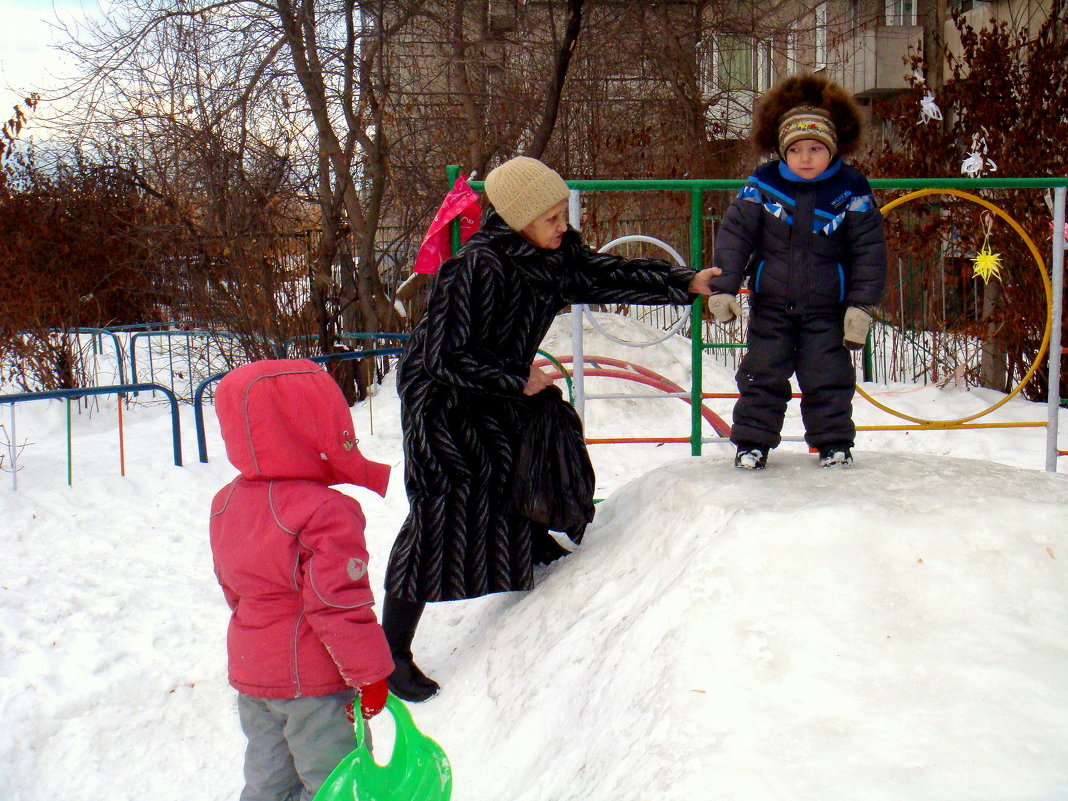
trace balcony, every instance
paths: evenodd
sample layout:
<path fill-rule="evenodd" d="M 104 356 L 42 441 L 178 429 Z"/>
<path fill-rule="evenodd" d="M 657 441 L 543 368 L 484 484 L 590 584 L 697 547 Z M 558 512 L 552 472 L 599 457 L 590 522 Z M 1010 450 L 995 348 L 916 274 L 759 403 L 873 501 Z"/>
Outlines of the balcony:
<path fill-rule="evenodd" d="M 917 25 L 881 26 L 861 30 L 829 48 L 828 68 L 829 76 L 857 97 L 868 98 L 884 95 L 908 88 L 906 77 L 911 71 L 907 63 L 910 46 L 922 52 L 923 28 Z"/>

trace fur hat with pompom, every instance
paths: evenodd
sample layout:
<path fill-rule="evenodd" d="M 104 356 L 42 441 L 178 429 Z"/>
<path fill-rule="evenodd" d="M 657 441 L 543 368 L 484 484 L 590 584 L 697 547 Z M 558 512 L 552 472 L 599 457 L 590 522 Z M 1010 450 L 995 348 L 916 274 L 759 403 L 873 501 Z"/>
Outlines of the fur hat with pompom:
<path fill-rule="evenodd" d="M 810 74 L 801 74 L 783 80 L 759 98 L 755 107 L 750 139 L 759 151 L 783 154 L 780 142 L 787 144 L 802 138 L 815 138 L 820 141 L 833 140 L 832 154 L 844 156 L 855 152 L 860 144 L 862 123 L 859 108 L 851 96 L 843 87 L 821 76 Z M 804 137 L 794 132 L 782 130 L 782 123 L 801 114 L 813 124 L 825 116 L 834 130 L 821 136 Z"/>

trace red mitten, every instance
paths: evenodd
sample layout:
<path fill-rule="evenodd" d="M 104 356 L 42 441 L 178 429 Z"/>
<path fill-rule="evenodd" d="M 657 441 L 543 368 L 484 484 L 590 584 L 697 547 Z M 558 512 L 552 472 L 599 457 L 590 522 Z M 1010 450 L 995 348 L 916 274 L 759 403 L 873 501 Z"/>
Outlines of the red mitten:
<path fill-rule="evenodd" d="M 364 720 L 368 720 L 381 712 L 385 705 L 388 694 L 388 686 L 386 678 L 377 682 L 363 686 L 359 688 L 361 710 Z"/>

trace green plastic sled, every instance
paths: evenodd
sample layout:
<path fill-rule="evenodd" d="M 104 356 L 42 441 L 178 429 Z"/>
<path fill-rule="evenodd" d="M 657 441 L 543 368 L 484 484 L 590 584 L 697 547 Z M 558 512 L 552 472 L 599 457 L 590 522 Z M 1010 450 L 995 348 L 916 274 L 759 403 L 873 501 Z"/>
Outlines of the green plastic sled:
<path fill-rule="evenodd" d="M 356 748 L 338 764 L 315 795 L 312 801 L 447 801 L 451 798 L 452 772 L 447 756 L 436 742 L 419 731 L 403 701 L 389 693 L 385 706 L 394 719 L 396 732 L 393 750 L 388 765 L 378 765 L 366 747 L 364 722 L 356 705 Z"/>

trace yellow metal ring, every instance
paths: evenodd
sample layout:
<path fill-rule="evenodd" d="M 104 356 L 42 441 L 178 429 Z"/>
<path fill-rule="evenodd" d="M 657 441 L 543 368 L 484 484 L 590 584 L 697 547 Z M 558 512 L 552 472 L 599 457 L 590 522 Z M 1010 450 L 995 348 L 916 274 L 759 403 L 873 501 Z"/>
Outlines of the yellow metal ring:
<path fill-rule="evenodd" d="M 855 388 L 861 396 L 878 408 L 894 416 L 921 424 L 938 424 L 947 426 L 964 423 L 979 418 L 996 410 L 1017 395 L 1032 377 L 1047 352 L 1052 326 L 1052 288 L 1042 257 L 1033 241 L 1019 224 L 1001 208 L 974 194 L 964 191 L 951 188 L 930 188 L 917 190 L 890 201 L 881 210 L 883 214 L 905 203 L 918 198 L 934 194 L 955 196 L 971 201 L 988 209 L 1007 222 L 1021 237 L 1030 251 L 1039 269 L 1046 295 L 1046 321 L 1041 345 L 1033 363 L 1016 387 L 997 403 L 976 414 L 953 420 L 937 421 L 918 418 L 893 409 L 877 401 L 859 385 Z"/>

